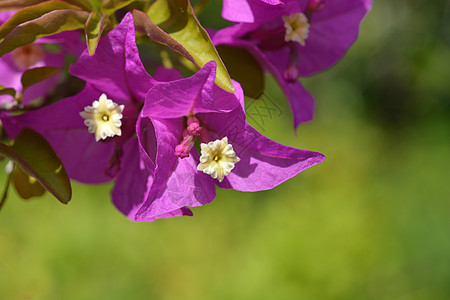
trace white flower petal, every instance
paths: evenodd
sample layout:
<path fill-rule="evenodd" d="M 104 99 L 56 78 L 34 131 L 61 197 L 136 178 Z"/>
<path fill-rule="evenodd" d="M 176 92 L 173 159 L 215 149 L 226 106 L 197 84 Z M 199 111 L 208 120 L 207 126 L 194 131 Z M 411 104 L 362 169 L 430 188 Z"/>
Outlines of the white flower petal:
<path fill-rule="evenodd" d="M 217 179 L 221 182 L 232 170 L 235 166 L 235 163 L 239 162 L 240 160 L 236 155 L 231 144 L 228 144 L 228 140 L 226 136 L 223 139 L 210 142 L 208 144 L 202 143 L 201 148 L 200 164 L 197 166 L 197 170 L 202 171 L 206 174 L 210 175 L 212 178 Z"/>
<path fill-rule="evenodd" d="M 83 112 L 80 112 L 80 116 L 85 119 L 84 123 L 88 128 L 88 132 L 93 133 L 95 136 L 96 141 L 110 137 L 121 135 L 121 128 L 122 124 L 121 120 L 123 116 L 122 113 L 124 109 L 124 105 L 119 105 L 111 100 L 104 94 L 102 94 L 98 101 L 93 101 L 92 106 L 85 107 Z"/>

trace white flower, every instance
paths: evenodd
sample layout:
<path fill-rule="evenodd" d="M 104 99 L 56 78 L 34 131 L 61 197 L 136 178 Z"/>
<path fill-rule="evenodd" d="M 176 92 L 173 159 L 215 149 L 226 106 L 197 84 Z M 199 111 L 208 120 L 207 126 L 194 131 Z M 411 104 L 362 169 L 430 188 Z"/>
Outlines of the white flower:
<path fill-rule="evenodd" d="M 121 122 L 124 105 L 119 105 L 111 100 L 106 98 L 108 97 L 104 94 L 102 94 L 98 101 L 94 101 L 91 106 L 85 107 L 83 112 L 80 113 L 80 116 L 85 119 L 84 124 L 88 127 L 88 131 L 94 134 L 96 141 L 103 140 L 108 137 L 119 136 L 121 135 L 121 128 L 122 122 Z"/>
<path fill-rule="evenodd" d="M 197 167 L 198 170 L 203 172 L 211 176 L 212 178 L 217 179 L 221 182 L 232 170 L 236 163 L 240 161 L 240 158 L 236 156 L 236 154 L 231 144 L 228 144 L 228 140 L 226 136 L 223 139 L 210 142 L 207 144 L 203 143 L 199 146 L 201 146 L 201 152 L 200 163 Z"/>
<path fill-rule="evenodd" d="M 285 40 L 286 42 L 291 41 L 298 42 L 300 45 L 305 46 L 305 41 L 308 37 L 310 25 L 306 16 L 302 13 L 296 13 L 288 16 L 284 16 L 282 17 L 284 21 L 284 25 L 286 29 Z"/>

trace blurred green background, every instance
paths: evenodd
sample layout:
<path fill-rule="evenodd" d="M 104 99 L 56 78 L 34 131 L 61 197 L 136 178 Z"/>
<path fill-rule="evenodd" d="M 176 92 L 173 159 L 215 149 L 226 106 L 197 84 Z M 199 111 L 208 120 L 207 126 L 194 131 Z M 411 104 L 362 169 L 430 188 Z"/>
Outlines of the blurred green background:
<path fill-rule="evenodd" d="M 255 127 L 271 138 L 294 147 L 322 152 L 328 157 L 325 161 L 271 191 L 252 193 L 219 190 L 217 198 L 212 204 L 194 209 L 194 217 L 175 218 L 149 223 L 133 223 L 120 214 L 109 201 L 110 186 L 84 186 L 74 183 L 73 201 L 65 207 L 49 196 L 28 202 L 16 198 L 13 191 L 0 214 L 0 299 L 259 299 L 362 299 L 429 300 L 450 299 L 450 141 L 449 137 L 450 61 L 450 8 L 447 1 L 409 0 L 378 0 L 362 24 L 360 38 L 340 63 L 328 71 L 303 81 L 318 101 L 315 121 L 301 126 L 296 137 L 291 130 L 291 117 L 283 94 L 268 76 L 269 88 L 263 99 L 275 108 L 263 120 L 258 118 L 258 106 L 252 105 L 248 112 Z M 209 4 L 200 20 L 207 25 L 215 24 L 220 7 L 218 2 Z M 4 171 L 0 178 L 4 182 Z"/>

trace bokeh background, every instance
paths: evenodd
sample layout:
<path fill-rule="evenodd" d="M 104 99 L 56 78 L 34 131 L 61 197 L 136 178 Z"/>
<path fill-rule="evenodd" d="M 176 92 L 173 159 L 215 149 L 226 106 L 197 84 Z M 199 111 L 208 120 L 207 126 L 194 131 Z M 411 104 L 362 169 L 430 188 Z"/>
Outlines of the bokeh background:
<path fill-rule="evenodd" d="M 110 204 L 109 192 L 112 186 L 84 186 L 74 183 L 73 201 L 65 207 L 49 196 L 26 202 L 17 198 L 13 191 L 0 214 L 0 299 L 197 299 L 272 299 L 431 300 L 450 299 L 450 137 L 449 133 L 450 71 L 450 7 L 446 0 L 375 0 L 373 9 L 361 25 L 361 36 L 342 61 L 328 71 L 303 81 L 318 100 L 315 121 L 300 127 L 296 137 L 291 129 L 292 120 L 283 95 L 271 78 L 267 77 L 269 87 L 263 98 L 267 106 L 249 105 L 248 116 L 257 129 L 279 142 L 298 148 L 320 151 L 328 157 L 325 161 L 271 191 L 251 193 L 220 190 L 214 203 L 194 209 L 194 217 L 175 218 L 149 223 L 131 223 Z M 211 26 L 219 24 L 220 1 L 211 1 L 200 18 L 202 23 Z M 0 172 L 1 183 L 6 175 Z"/>

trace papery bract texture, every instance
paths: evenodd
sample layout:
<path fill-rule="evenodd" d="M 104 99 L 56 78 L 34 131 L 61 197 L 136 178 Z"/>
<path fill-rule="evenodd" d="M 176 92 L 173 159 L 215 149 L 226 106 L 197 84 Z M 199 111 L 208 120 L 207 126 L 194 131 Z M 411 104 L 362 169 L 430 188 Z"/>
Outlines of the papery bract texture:
<path fill-rule="evenodd" d="M 222 17 L 227 20 L 235 22 L 247 22 L 251 23 L 260 18 L 264 18 L 264 16 L 270 15 L 269 9 L 273 10 L 280 9 L 285 2 L 281 0 L 224 0 L 223 3 Z"/>
<path fill-rule="evenodd" d="M 127 14 L 118 26 L 101 39 L 94 57 L 89 55 L 86 48 L 75 65 L 70 68 L 70 72 L 86 81 L 86 87 L 78 94 L 37 110 L 12 118 L 2 118 L 6 132 L 13 138 L 25 127 L 31 127 L 47 139 L 60 157 L 70 177 L 85 183 L 100 183 L 114 180 L 115 184 L 112 194 L 113 202 L 119 210 L 132 220 L 136 220 L 134 212 L 140 207 L 152 183 L 155 165 L 156 141 L 155 131 L 151 120 L 139 116 L 144 103 L 146 92 L 158 82 L 147 73 L 140 60 L 138 50 L 136 46 L 134 22 L 131 14 Z M 97 142 L 93 134 L 89 132 L 80 114 L 87 106 L 91 105 L 104 94 L 118 105 L 124 105 L 121 122 L 121 135 L 107 138 Z M 173 210 L 154 215 L 152 220 L 159 218 L 192 214 L 188 208 L 178 207 Z"/>
<path fill-rule="evenodd" d="M 229 93 L 215 85 L 216 64 L 213 60 L 191 77 L 184 79 L 178 71 L 158 68 L 154 78 L 147 73 L 139 57 L 132 14 L 128 13 L 117 27 L 100 40 L 95 55 L 89 56 L 87 48 L 80 56 L 76 64 L 70 68 L 70 73 L 86 81 L 86 87 L 78 94 L 37 110 L 25 113 L 19 116 L 5 118 L 1 116 L 6 131 L 12 139 L 24 128 L 31 127 L 46 138 L 61 158 L 70 177 L 85 183 L 98 183 L 114 181 L 112 196 L 114 205 L 132 221 L 153 221 L 160 218 L 188 215 L 192 215 L 189 207 L 201 206 L 214 200 L 216 186 L 244 191 L 257 191 L 271 189 L 308 168 L 323 161 L 324 156 L 317 152 L 296 149 L 279 144 L 263 136 L 246 122 L 244 106 L 244 94 L 238 82 L 232 82 L 237 92 Z M 195 141 L 199 142 L 202 149 L 219 141 L 224 148 L 211 154 L 210 160 L 212 171 L 202 172 L 200 165 L 200 156 L 195 146 Z"/>
<path fill-rule="evenodd" d="M 298 78 L 302 76 L 309 76 L 329 68 L 343 56 L 357 37 L 361 20 L 370 8 L 372 1 L 368 0 L 330 0 L 324 1 L 314 0 L 285 0 L 283 4 L 273 5 L 268 5 L 262 1 L 252 9 L 252 13 L 256 16 L 252 22 L 240 23 L 228 28 L 223 29 L 213 34 L 212 40 L 215 45 L 225 45 L 244 48 L 248 49 L 264 68 L 267 71 L 273 74 L 287 96 L 294 117 L 294 127 L 297 127 L 300 123 L 310 121 L 314 113 L 314 99 L 298 82 Z M 307 33 L 301 43 L 290 39 L 286 34 L 287 26 L 299 26 L 299 24 L 289 25 L 287 20 L 295 19 L 294 16 L 302 17 L 307 23 Z M 247 1 L 229 0 L 225 4 L 235 6 Z"/>
<path fill-rule="evenodd" d="M 324 156 L 316 152 L 300 150 L 281 145 L 262 136 L 246 122 L 243 104 L 244 95 L 239 84 L 234 82 L 236 93 L 232 94 L 226 92 L 214 85 L 215 71 L 215 62 L 210 62 L 192 77 L 154 86 L 147 94 L 142 116 L 149 117 L 154 124 L 157 141 L 156 165 L 153 183 L 146 200 L 136 214 L 137 220 L 150 220 L 165 211 L 188 206 L 200 206 L 213 201 L 215 185 L 245 191 L 256 191 L 270 189 L 291 178 L 307 168 L 323 161 Z M 231 173 L 221 182 L 198 170 L 199 154 L 193 146 L 187 158 L 180 158 L 175 155 L 175 148 L 186 136 L 186 129 L 190 119 L 195 119 L 202 129 L 198 137 L 201 144 L 226 137 L 240 158 Z M 170 106 L 170 112 L 166 111 Z"/>

